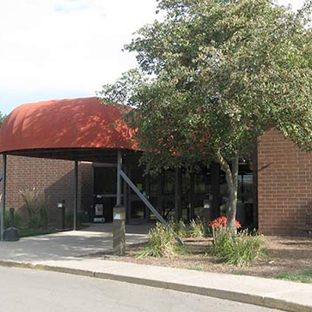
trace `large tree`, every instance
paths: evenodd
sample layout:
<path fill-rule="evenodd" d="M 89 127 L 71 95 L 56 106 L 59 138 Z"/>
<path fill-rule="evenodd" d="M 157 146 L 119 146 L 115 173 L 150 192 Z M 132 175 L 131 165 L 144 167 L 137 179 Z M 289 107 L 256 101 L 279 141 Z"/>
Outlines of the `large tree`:
<path fill-rule="evenodd" d="M 129 120 L 135 129 L 140 146 L 145 151 L 144 160 L 149 170 L 162 167 L 178 166 L 196 161 L 200 161 L 208 164 L 212 161 L 218 162 L 225 173 L 229 192 L 228 227 L 234 228 L 237 200 L 237 180 L 239 159 L 250 155 L 259 136 L 268 129 L 276 127 L 302 147 L 309 149 L 312 141 L 312 34 L 309 25 L 311 2 L 307 0 L 302 9 L 295 13 L 288 8 L 282 7 L 268 0 L 158 0 L 158 9 L 163 12 L 164 18 L 140 29 L 130 44 L 125 47 L 128 51 L 137 53 L 138 69 L 127 72 L 114 85 L 105 85 L 100 93 L 105 100 L 134 106 Z"/>

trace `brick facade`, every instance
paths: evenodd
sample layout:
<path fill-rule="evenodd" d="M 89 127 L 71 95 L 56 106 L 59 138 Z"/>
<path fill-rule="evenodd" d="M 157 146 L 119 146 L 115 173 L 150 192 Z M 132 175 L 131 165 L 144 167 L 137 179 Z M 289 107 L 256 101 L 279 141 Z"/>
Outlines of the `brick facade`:
<path fill-rule="evenodd" d="M 69 210 L 73 209 L 74 203 L 74 161 L 69 161 L 35 158 L 16 156 L 7 156 L 7 173 L 6 196 L 6 207 L 13 207 L 16 209 L 22 209 L 24 205 L 23 199 L 20 194 L 19 190 L 36 188 L 36 189 L 44 191 L 47 197 L 48 216 L 51 224 L 60 224 L 60 212 L 57 208 L 57 203 L 65 199 L 65 207 Z M 81 184 L 79 180 L 79 193 L 81 194 L 80 189 Z M 0 163 L 2 173 L 2 157 Z M 78 179 L 81 180 L 81 175 Z M 80 205 L 80 200 L 78 202 Z"/>
<path fill-rule="evenodd" d="M 304 226 L 307 214 L 311 211 L 312 203 L 312 153 L 301 151 L 290 139 L 286 139 L 278 130 L 270 130 L 259 139 L 258 148 L 258 216 L 258 224 L 260 232 L 266 235 L 299 235 L 304 233 L 299 229 Z"/>
<path fill-rule="evenodd" d="M 305 152 L 296 147 L 292 141 L 286 138 L 276 130 L 270 130 L 258 140 L 257 155 L 253 162 L 254 166 L 255 189 L 254 196 L 254 224 L 258 223 L 259 231 L 266 235 L 298 235 L 305 233 L 299 229 L 304 227 L 307 214 L 312 211 L 312 153 Z M 73 211 L 74 201 L 74 161 L 68 161 L 25 157 L 17 156 L 7 156 L 7 188 L 6 207 L 23 208 L 24 203 L 18 190 L 36 188 L 44 191 L 48 197 L 47 205 L 50 223 L 56 225 L 60 224 L 60 212 L 57 208 L 57 203 L 65 200 L 66 210 Z M 82 211 L 88 211 L 92 203 L 93 177 L 92 163 L 79 162 L 78 201 L 78 209 Z M 0 158 L 0 168 L 2 168 L 2 158 Z"/>

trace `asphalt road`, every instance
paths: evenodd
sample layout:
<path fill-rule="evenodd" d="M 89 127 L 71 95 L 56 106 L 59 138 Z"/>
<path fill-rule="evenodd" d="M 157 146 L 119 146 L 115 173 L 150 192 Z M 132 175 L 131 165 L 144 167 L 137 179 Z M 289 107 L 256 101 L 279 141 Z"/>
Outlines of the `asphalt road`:
<path fill-rule="evenodd" d="M 176 312 L 205 311 L 232 312 L 236 311 L 243 312 L 268 312 L 279 311 L 266 308 L 224 300 L 197 295 L 188 294 L 170 290 L 148 287 L 132 284 L 67 274 L 26 269 L 0 267 L 0 303 L 1 311 L 12 312 L 53 312 L 72 312 L 89 311 L 96 312 L 100 311 L 137 312 L 153 311 L 162 312 Z"/>

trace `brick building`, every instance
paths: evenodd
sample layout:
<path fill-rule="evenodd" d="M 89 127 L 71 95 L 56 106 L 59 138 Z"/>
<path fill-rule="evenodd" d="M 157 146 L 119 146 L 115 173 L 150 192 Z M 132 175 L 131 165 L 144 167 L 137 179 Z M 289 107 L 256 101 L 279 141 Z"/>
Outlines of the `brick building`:
<path fill-rule="evenodd" d="M 307 220 L 312 211 L 312 154 L 301 150 L 289 139 L 287 139 L 278 131 L 273 129 L 269 131 L 259 139 L 257 157 L 258 161 L 257 168 L 257 172 L 258 222 L 260 231 L 268 235 L 298 235 L 304 233 L 300 230 L 304 228 Z"/>
<path fill-rule="evenodd" d="M 210 218 L 218 216 L 227 192 L 224 175 L 216 164 L 199 167 L 196 173 L 188 173 L 181 170 L 166 171 L 158 177 L 143 176 L 143 168 L 138 167 L 139 153 L 131 140 L 130 130 L 116 121 L 119 115 L 112 115 L 109 106 L 102 105 L 94 98 L 46 102 L 24 105 L 11 112 L 0 133 L 0 150 L 6 157 L 6 207 L 21 208 L 25 205 L 18 191 L 35 187 L 44 191 L 48 198 L 47 205 L 51 224 L 59 224 L 60 214 L 56 204 L 64 200 L 67 210 L 72 210 L 77 196 L 77 209 L 90 220 L 94 220 L 96 203 L 102 203 L 106 221 L 112 221 L 112 210 L 116 203 L 117 193 L 116 187 L 117 149 L 121 149 L 123 156 L 123 168 L 140 191 L 148 196 L 149 200 L 162 216 L 166 218 L 173 216 L 187 220 L 201 215 L 205 209 L 210 209 Z M 252 170 L 248 164 L 241 164 L 239 174 L 239 201 L 237 218 L 247 227 L 257 227 L 265 235 L 298 235 L 304 233 L 299 230 L 306 222 L 306 217 L 311 209 L 312 193 L 310 186 L 312 176 L 311 155 L 298 149 L 293 143 L 276 130 L 271 130 L 259 139 L 257 151 Z M 122 183 L 122 202 L 127 208 L 127 222 L 147 222 L 156 218 L 127 185 Z"/>

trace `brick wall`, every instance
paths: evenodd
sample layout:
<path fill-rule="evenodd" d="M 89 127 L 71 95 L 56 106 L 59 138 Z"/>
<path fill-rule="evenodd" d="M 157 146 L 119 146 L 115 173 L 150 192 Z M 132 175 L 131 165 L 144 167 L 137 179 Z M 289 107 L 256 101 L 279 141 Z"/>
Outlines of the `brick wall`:
<path fill-rule="evenodd" d="M 301 151 L 290 139 L 286 139 L 278 130 L 270 130 L 259 139 L 258 149 L 258 223 L 260 232 L 266 235 L 301 235 L 305 233 L 299 230 L 305 223 L 307 212 L 312 209 L 312 153 Z"/>
<path fill-rule="evenodd" d="M 60 212 L 57 208 L 57 203 L 65 199 L 65 205 L 68 210 L 73 209 L 74 205 L 74 161 L 67 161 L 46 159 L 32 158 L 17 156 L 7 156 L 7 177 L 6 200 L 6 207 L 13 207 L 17 209 L 20 209 L 25 205 L 19 192 L 22 189 L 31 189 L 34 187 L 45 192 L 48 199 L 47 203 L 49 219 L 52 224 L 60 225 Z M 2 156 L 0 162 L 1 167 L 0 171 L 2 172 Z M 82 184 L 79 181 L 79 186 Z"/>
<path fill-rule="evenodd" d="M 306 215 L 312 210 L 312 154 L 300 150 L 289 140 L 276 130 L 271 130 L 261 137 L 258 144 L 257 170 L 258 206 L 258 224 L 260 232 L 266 235 L 294 235 L 305 234 L 300 230 L 305 224 Z M 74 162 L 70 161 L 31 158 L 16 156 L 8 156 L 7 163 L 7 188 L 6 207 L 22 208 L 24 204 L 18 190 L 34 188 L 44 190 L 49 197 L 48 204 L 49 218 L 51 223 L 60 224 L 60 213 L 57 209 L 57 203 L 64 199 L 66 203 L 66 209 L 72 210 L 74 205 Z M 79 208 L 87 211 L 92 203 L 92 163 L 79 163 Z M 2 157 L 0 159 L 0 172 L 2 172 Z"/>

